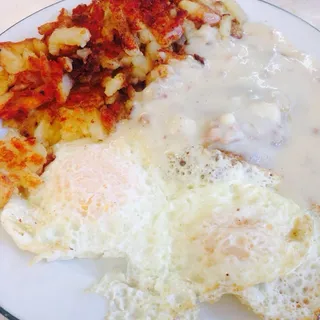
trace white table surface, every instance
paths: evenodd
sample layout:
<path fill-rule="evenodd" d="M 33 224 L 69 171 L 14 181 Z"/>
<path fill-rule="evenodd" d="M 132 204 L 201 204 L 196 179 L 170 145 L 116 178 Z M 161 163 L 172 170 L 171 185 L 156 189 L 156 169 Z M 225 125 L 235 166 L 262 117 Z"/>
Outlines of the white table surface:
<path fill-rule="evenodd" d="M 57 2 L 57 0 L 1 0 L 0 9 L 0 33 L 2 32 L 15 23 L 19 21 L 25 17 L 42 8 L 51 4 Z M 320 29 L 320 0 L 266 0 L 269 2 L 286 9 L 301 17 Z M 0 315 L 0 320 L 7 320 L 2 316 Z"/>

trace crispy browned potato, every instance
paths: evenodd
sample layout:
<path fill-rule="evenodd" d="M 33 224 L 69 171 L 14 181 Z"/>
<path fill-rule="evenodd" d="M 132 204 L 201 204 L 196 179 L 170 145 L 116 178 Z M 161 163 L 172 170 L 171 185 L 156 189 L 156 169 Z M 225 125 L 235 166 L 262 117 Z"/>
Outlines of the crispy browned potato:
<path fill-rule="evenodd" d="M 9 200 L 11 197 L 14 191 L 14 186 L 10 180 L 6 175 L 0 174 L 0 191 L 1 189 L 0 196 L 0 209 L 2 209 Z"/>
<path fill-rule="evenodd" d="M 7 186 L 6 190 L 11 190 L 9 186 L 11 185 L 19 189 L 27 189 L 37 187 L 41 182 L 39 175 L 42 171 L 43 166 L 46 162 L 47 152 L 43 145 L 37 142 L 35 138 L 26 138 L 19 135 L 15 132 L 11 130 L 5 138 L 6 139 L 0 141 L 0 175 L 7 177 L 2 179 L 3 184 L 5 181 Z"/>

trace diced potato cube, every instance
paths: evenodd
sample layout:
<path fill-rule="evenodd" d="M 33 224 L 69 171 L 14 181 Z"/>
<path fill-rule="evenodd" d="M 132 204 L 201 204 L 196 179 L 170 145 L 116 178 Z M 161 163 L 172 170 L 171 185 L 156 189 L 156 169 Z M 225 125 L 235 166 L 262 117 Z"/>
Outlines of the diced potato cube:
<path fill-rule="evenodd" d="M 184 10 L 185 10 L 191 15 L 196 15 L 199 9 L 201 8 L 199 4 L 198 3 L 186 0 L 181 0 L 183 1 L 179 2 L 179 7 Z"/>
<path fill-rule="evenodd" d="M 15 74 L 25 70 L 25 62 L 21 55 L 13 52 L 14 51 L 9 50 L 6 48 L 1 48 L 0 55 L 0 64 L 7 72 L 11 74 Z"/>
<path fill-rule="evenodd" d="M 124 74 L 122 73 L 118 73 L 114 78 L 110 77 L 106 77 L 103 82 L 103 86 L 105 87 L 105 93 L 107 97 L 111 97 L 112 96 L 119 90 L 123 87 L 126 79 Z"/>
<path fill-rule="evenodd" d="M 59 55 L 61 47 L 66 45 L 71 46 L 78 46 L 84 48 L 90 39 L 91 35 L 88 29 L 79 27 L 73 27 L 69 28 L 60 28 L 55 30 L 51 35 L 48 40 L 48 44 L 49 52 L 53 55 Z"/>
<path fill-rule="evenodd" d="M 170 72 L 172 72 L 172 68 L 168 65 L 160 65 L 155 68 L 148 74 L 146 79 L 147 83 L 148 84 L 160 78 L 162 78 L 167 77 Z"/>
<path fill-rule="evenodd" d="M 58 86 L 58 94 L 57 101 L 60 103 L 66 102 L 70 92 L 73 85 L 73 81 L 68 74 L 64 74 L 61 81 Z"/>
<path fill-rule="evenodd" d="M 230 36 L 232 24 L 232 17 L 229 15 L 227 14 L 223 16 L 221 20 L 220 25 L 219 31 L 222 38 L 226 38 Z"/>
<path fill-rule="evenodd" d="M 158 59 L 159 59 L 159 54 L 158 50 L 162 47 L 155 41 L 151 41 L 153 42 L 148 43 L 146 47 L 146 53 L 149 58 L 154 61 Z"/>
<path fill-rule="evenodd" d="M 241 24 L 245 23 L 247 19 L 247 15 L 246 14 L 238 3 L 234 0 L 223 0 L 223 2 L 229 12 L 230 12 L 233 17 L 237 19 L 240 23 Z"/>
<path fill-rule="evenodd" d="M 133 73 L 132 71 L 133 77 L 139 78 L 137 79 L 141 81 L 145 80 L 147 73 L 151 70 L 152 66 L 151 60 L 142 55 L 138 55 L 140 56 L 137 56 L 132 59 L 133 71 Z"/>

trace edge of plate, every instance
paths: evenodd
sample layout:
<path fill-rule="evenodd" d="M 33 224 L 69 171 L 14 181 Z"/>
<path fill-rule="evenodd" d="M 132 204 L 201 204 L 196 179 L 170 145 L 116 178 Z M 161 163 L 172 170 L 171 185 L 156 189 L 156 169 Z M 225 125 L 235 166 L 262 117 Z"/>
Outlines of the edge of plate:
<path fill-rule="evenodd" d="M 56 5 L 66 1 L 67 0 L 61 0 L 54 3 L 36 11 L 20 20 L 15 23 L 6 29 L 4 31 L 0 33 L 0 36 L 4 35 L 7 32 L 11 29 L 13 28 L 17 25 L 33 16 L 41 12 L 46 10 L 47 9 L 55 6 Z"/>
<path fill-rule="evenodd" d="M 296 18 L 302 22 L 306 24 L 320 33 L 320 29 L 319 29 L 315 26 L 307 21 L 301 17 L 289 11 L 274 4 L 268 2 L 264 0 L 256 0 L 258 1 L 270 6 L 271 6 L 292 16 Z M 2 32 L 0 33 L 0 37 L 1 36 L 17 25 L 21 23 L 22 21 L 26 20 L 35 15 L 49 8 L 56 6 L 56 5 L 66 1 L 68 0 L 61 0 L 57 2 L 56 2 L 37 11 L 33 13 L 18 21 Z M 20 320 L 17 318 L 0 306 L 0 314 L 9 320 Z"/>
<path fill-rule="evenodd" d="M 20 320 L 8 312 L 0 306 L 0 315 L 1 315 L 8 319 L 9 320 Z"/>
<path fill-rule="evenodd" d="M 39 13 L 46 10 L 47 9 L 56 6 L 56 5 L 66 1 L 67 0 L 61 0 L 57 2 L 56 2 L 41 9 L 33 13 L 18 21 L 0 33 L 0 37 L 7 32 L 22 22 Z M 0 305 L 0 317 L 1 315 L 4 317 L 9 320 L 21 320 L 7 311 Z"/>
<path fill-rule="evenodd" d="M 308 25 L 314 29 L 315 30 L 319 32 L 320 32 L 320 29 L 316 27 L 316 26 L 311 23 L 307 21 L 303 18 L 283 8 L 276 5 L 265 0 L 256 0 L 258 1 L 275 8 L 280 10 L 281 11 L 286 13 L 296 18 L 302 22 Z M 61 0 L 63 1 L 65 0 Z"/>

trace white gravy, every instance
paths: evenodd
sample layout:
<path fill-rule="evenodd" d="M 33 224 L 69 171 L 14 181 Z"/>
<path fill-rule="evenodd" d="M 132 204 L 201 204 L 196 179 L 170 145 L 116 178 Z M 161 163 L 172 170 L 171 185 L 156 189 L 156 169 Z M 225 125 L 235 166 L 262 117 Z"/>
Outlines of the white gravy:
<path fill-rule="evenodd" d="M 225 149 L 241 155 L 249 162 L 272 169 L 284 178 L 280 190 L 282 194 L 292 198 L 303 206 L 309 206 L 313 203 L 320 203 L 320 149 L 320 72 L 311 57 L 297 51 L 286 42 L 280 33 L 260 24 L 246 24 L 244 39 L 220 40 L 214 28 L 206 26 L 188 36 L 189 44 L 187 48 L 188 53 L 201 55 L 205 61 L 204 65 L 191 57 L 183 61 L 173 61 L 170 66 L 170 76 L 149 85 L 137 98 L 131 120 L 119 125 L 117 134 L 129 135 L 134 139 L 140 139 L 155 157 L 155 161 L 161 161 L 161 156 L 168 152 L 176 153 L 189 146 L 203 144 L 211 148 Z"/>

